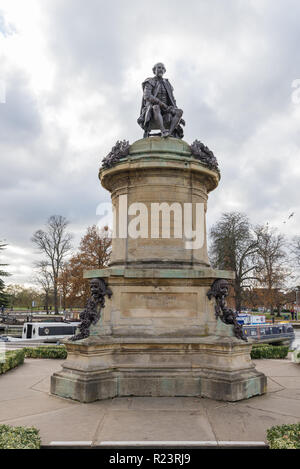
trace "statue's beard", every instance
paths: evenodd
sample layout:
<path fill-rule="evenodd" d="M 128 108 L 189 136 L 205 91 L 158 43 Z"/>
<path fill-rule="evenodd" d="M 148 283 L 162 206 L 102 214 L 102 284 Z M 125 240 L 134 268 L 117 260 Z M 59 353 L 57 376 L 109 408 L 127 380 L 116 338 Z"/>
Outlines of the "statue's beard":
<path fill-rule="evenodd" d="M 100 301 L 103 297 L 103 292 L 101 291 L 97 291 L 93 293 L 92 294 L 92 298 L 96 303 Z"/>

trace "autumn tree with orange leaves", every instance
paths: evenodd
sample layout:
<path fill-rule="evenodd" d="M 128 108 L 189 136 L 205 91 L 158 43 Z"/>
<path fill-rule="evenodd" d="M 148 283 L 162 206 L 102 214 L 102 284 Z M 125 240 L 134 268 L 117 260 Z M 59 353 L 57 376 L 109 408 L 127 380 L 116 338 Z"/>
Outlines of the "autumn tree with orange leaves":
<path fill-rule="evenodd" d="M 64 264 L 59 280 L 60 291 L 62 296 L 62 303 L 64 310 L 68 307 L 83 307 L 87 300 L 90 294 L 88 281 L 82 277 L 85 270 L 105 268 L 108 264 L 111 251 L 111 233 L 107 226 L 101 229 L 94 225 L 87 228 L 87 231 L 81 240 L 79 250 L 68 262 Z"/>

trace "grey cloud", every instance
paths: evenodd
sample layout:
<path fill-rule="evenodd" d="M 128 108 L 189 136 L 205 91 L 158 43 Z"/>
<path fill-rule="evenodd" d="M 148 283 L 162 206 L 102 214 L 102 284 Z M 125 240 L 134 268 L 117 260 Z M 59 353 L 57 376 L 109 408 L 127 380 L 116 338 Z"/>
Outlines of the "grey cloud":
<path fill-rule="evenodd" d="M 24 72 L 14 69 L 6 77 L 6 102 L 0 106 L 0 142 L 5 143 L 20 144 L 24 145 L 29 141 L 38 137 L 41 132 L 41 117 L 38 109 L 36 100 L 33 95 Z"/>
<path fill-rule="evenodd" d="M 109 194 L 100 187 L 97 174 L 101 158 L 107 154 L 117 139 L 135 140 L 143 136 L 136 122 L 141 100 L 141 80 L 151 75 L 151 66 L 133 79 L 132 88 L 127 94 L 122 91 L 128 72 L 136 67 L 140 73 L 142 56 L 151 64 L 164 59 L 168 70 L 167 74 L 175 88 L 178 105 L 183 108 L 186 122 L 185 140 L 191 143 L 196 137 L 202 140 L 217 154 L 222 172 L 220 187 L 210 195 L 208 215 L 209 226 L 225 211 L 232 210 L 232 200 L 238 202 L 254 223 L 266 221 L 284 213 L 298 200 L 297 173 L 284 159 L 286 140 L 300 147 L 300 132 L 284 130 L 276 148 L 271 148 L 260 130 L 265 127 L 272 129 L 270 122 L 272 116 L 288 116 L 291 111 L 291 82 L 300 76 L 298 56 L 300 3 L 293 0 L 261 0 L 247 2 L 243 0 L 178 2 L 153 0 L 150 5 L 137 0 L 105 2 L 97 0 L 46 0 L 43 8 L 45 24 L 44 35 L 48 48 L 47 53 L 56 69 L 53 90 L 44 94 L 42 102 L 36 102 L 26 76 L 21 72 L 11 68 L 7 105 L 0 106 L 0 147 L 1 157 L 0 190 L 7 192 L 0 199 L 0 238 L 5 237 L 9 242 L 30 249 L 30 237 L 34 230 L 40 228 L 51 214 L 60 213 L 71 220 L 70 229 L 82 234 L 87 226 L 98 221 L 95 211 L 99 201 L 109 201 Z M 81 96 L 105 95 L 106 101 L 76 115 L 79 127 L 90 130 L 91 145 L 88 150 L 73 144 L 68 128 L 55 121 L 51 123 L 51 134 L 45 114 L 50 110 L 59 116 L 69 102 L 77 103 L 80 89 Z M 107 136 L 116 123 L 118 133 Z M 74 170 L 71 164 L 75 160 L 82 163 Z M 151 44 L 159 39 L 160 45 L 152 49 Z M 0 30 L 3 34 L 3 22 L 0 15 Z"/>

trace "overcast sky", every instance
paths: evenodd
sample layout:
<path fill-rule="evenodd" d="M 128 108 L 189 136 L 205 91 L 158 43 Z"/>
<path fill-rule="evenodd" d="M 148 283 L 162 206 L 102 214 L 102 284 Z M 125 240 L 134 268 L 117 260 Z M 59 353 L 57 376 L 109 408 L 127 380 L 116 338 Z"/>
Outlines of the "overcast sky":
<path fill-rule="evenodd" d="M 174 87 L 178 106 L 183 109 L 186 122 L 184 139 L 189 143 L 199 138 L 214 151 L 219 161 L 222 177 L 219 187 L 209 197 L 208 226 L 212 225 L 223 212 L 237 210 L 247 213 L 253 223 L 269 223 L 290 236 L 300 234 L 300 213 L 298 206 L 300 187 L 300 27 L 300 0 L 153 0 L 149 2 L 138 0 L 25 0 L 0 0 L 0 192 L 0 238 L 10 244 L 2 257 L 9 265 L 9 283 L 30 283 L 33 263 L 38 257 L 30 241 L 33 232 L 43 226 L 50 215 L 60 214 L 70 219 L 70 230 L 75 234 L 75 247 L 88 226 L 100 222 L 95 210 L 100 202 L 109 202 L 110 196 L 100 185 L 97 176 L 101 161 L 118 139 L 127 139 L 132 143 L 143 135 L 136 122 L 141 102 L 141 82 L 152 73 L 152 65 L 158 61 L 165 62 L 168 77 Z M 293 211 L 294 216 L 284 223 Z"/>

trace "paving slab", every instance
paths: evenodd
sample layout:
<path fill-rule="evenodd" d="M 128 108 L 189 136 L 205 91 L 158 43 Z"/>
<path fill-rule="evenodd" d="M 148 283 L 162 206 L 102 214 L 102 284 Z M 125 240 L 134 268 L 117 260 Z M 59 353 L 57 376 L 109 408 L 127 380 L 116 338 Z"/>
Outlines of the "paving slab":
<path fill-rule="evenodd" d="M 93 441 L 97 431 L 97 429 L 105 413 L 105 409 L 96 409 L 88 405 L 82 404 L 50 412 L 42 413 L 37 415 L 27 416 L 6 422 L 14 426 L 33 426 L 39 429 L 43 445 L 49 444 L 53 441 Z"/>
<path fill-rule="evenodd" d="M 39 391 L 45 393 L 49 393 L 50 388 L 50 384 L 51 378 L 52 377 L 48 376 L 44 378 L 43 378 L 35 383 L 31 388 L 34 391 Z"/>
<path fill-rule="evenodd" d="M 299 389 L 290 389 L 284 388 L 283 390 L 279 391 L 276 393 L 274 393 L 274 397 L 285 397 L 290 399 L 299 400 L 300 400 L 300 386 Z M 300 403 L 299 404 L 300 406 Z"/>
<path fill-rule="evenodd" d="M 272 396 L 260 396 L 261 398 L 259 400 L 256 396 L 247 406 L 250 409 L 258 409 L 263 411 L 267 411 L 273 414 L 280 414 L 284 416 L 289 416 L 298 418 L 298 421 L 300 421 L 300 405 L 299 400 L 284 397 L 280 396 Z M 243 406 L 244 407 L 247 405 L 246 404 Z"/>
<path fill-rule="evenodd" d="M 283 423 L 296 423 L 300 420 L 291 416 L 284 416 L 266 411 L 262 411 L 246 406 L 242 406 L 229 404 L 226 406 L 212 408 L 208 409 L 208 418 L 213 428 L 217 441 L 266 441 L 266 429 L 267 429 L 275 425 L 279 425 Z"/>
<path fill-rule="evenodd" d="M 45 379 L 50 381 L 50 376 L 61 367 L 62 360 L 57 361 L 55 360 L 43 360 L 39 359 L 35 360 L 31 359 L 26 359 L 24 364 L 11 370 L 3 375 L 0 375 L 1 382 L 0 389 L 0 402 L 9 399 L 15 399 L 33 395 L 32 388 L 38 383 Z M 49 393 L 49 387 L 47 391 Z"/>
<path fill-rule="evenodd" d="M 184 409 L 184 403 L 180 397 L 137 397 L 133 399 L 131 408 L 134 410 L 143 410 L 141 411 L 148 410 L 169 410 L 176 411 Z"/>
<path fill-rule="evenodd" d="M 275 377 L 291 377 L 300 376 L 300 372 L 299 365 L 294 363 L 287 359 L 282 360 L 268 359 L 263 360 L 255 360 L 254 362 L 258 370 L 264 373 L 268 376 Z"/>
<path fill-rule="evenodd" d="M 131 408 L 133 404 L 133 399 L 136 399 L 134 398 L 129 398 L 123 397 L 125 398 L 115 398 L 108 401 L 105 402 L 107 402 L 107 406 L 110 406 L 111 409 L 116 410 L 122 410 Z"/>
<path fill-rule="evenodd" d="M 283 388 L 288 389 L 290 390 L 292 395 L 295 391 L 300 390 L 300 376 L 274 376 L 272 379 L 279 385 Z"/>
<path fill-rule="evenodd" d="M 75 404 L 56 399 L 50 396 L 47 400 L 43 394 L 31 392 L 33 393 L 29 396 L 23 397 L 24 398 L 13 399 L 6 401 L 0 401 L 0 422 L 12 420 L 23 417 L 29 416 L 29 417 L 37 415 L 43 413 L 49 413 L 49 412 L 71 407 L 73 408 Z"/>
<path fill-rule="evenodd" d="M 140 440 L 169 441 L 195 440 L 208 441 L 215 440 L 214 433 L 205 413 L 202 408 L 201 411 L 193 411 L 141 410 L 143 411 L 131 410 L 130 412 L 122 411 L 112 411 L 106 414 L 96 439 L 98 444 L 104 441 L 142 441 Z"/>
<path fill-rule="evenodd" d="M 275 393 L 285 389 L 285 387 L 284 386 L 280 384 L 280 378 L 272 378 L 268 377 L 267 379 L 267 383 L 268 393 Z"/>
<path fill-rule="evenodd" d="M 25 364 L 0 376 L 0 422 L 13 425 L 36 426 L 40 431 L 43 444 L 48 444 L 53 441 L 90 441 L 96 444 L 112 441 L 260 441 L 266 441 L 266 430 L 272 426 L 287 423 L 295 423 L 300 421 L 300 366 L 285 360 L 255 360 L 256 368 L 268 375 L 268 394 L 240 402 L 234 403 L 219 402 L 199 397 L 127 397 L 95 402 L 90 404 L 84 404 L 49 395 L 50 376 L 61 368 L 62 360 L 42 360 L 26 359 Z"/>

